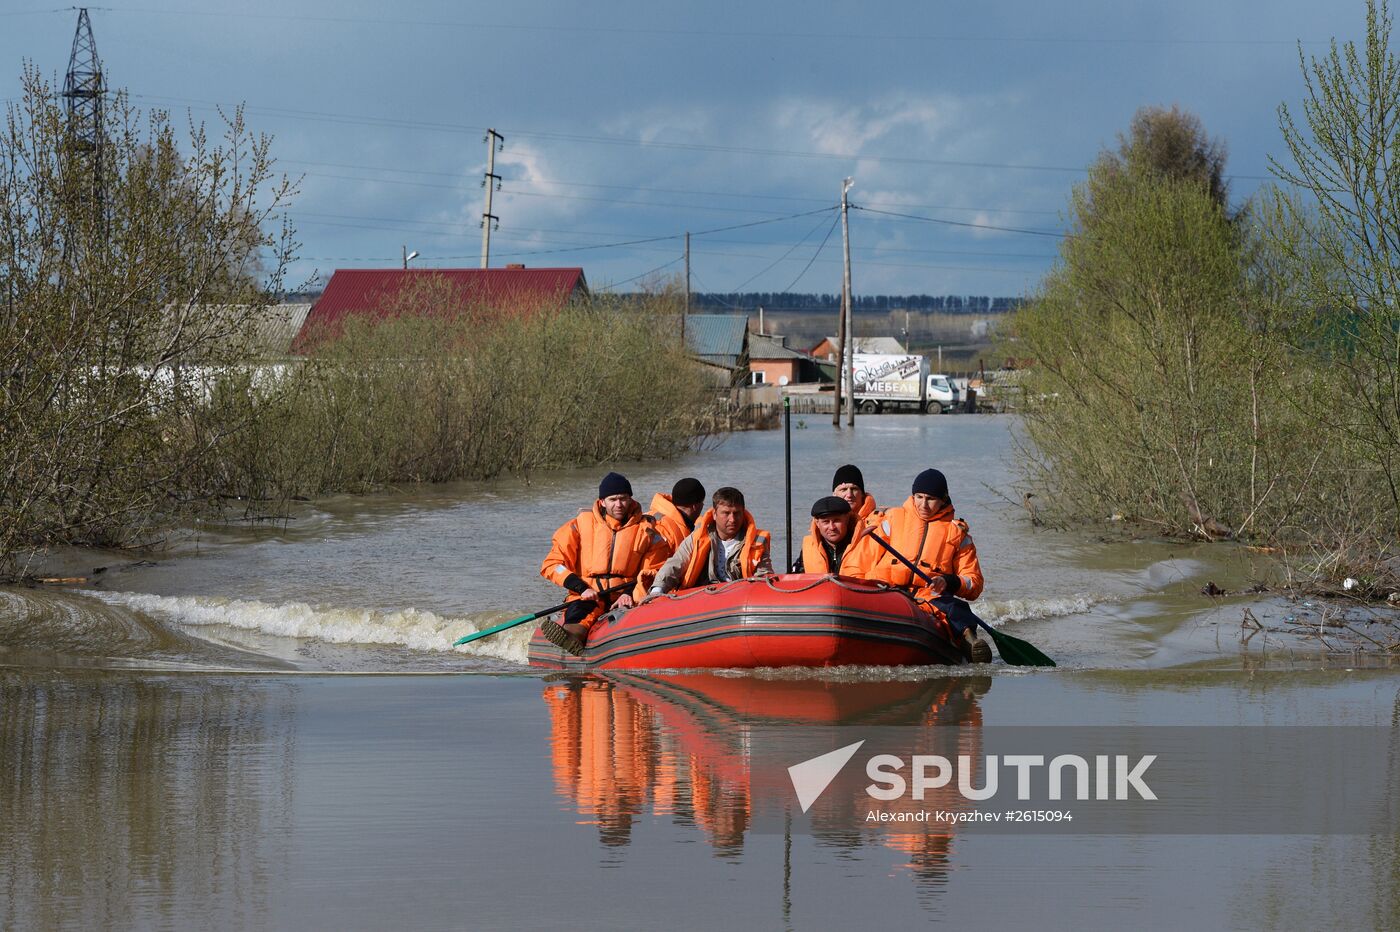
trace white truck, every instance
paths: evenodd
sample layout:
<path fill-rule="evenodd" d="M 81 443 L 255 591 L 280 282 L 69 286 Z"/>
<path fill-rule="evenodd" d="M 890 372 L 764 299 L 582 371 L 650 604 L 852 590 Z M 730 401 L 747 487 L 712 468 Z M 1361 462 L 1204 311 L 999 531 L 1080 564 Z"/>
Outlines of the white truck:
<path fill-rule="evenodd" d="M 853 383 L 855 402 L 858 410 L 863 413 L 870 413 L 911 408 L 921 411 L 941 412 L 947 402 L 930 394 L 932 386 L 928 358 L 913 354 L 872 354 L 856 353 L 853 360 L 854 376 Z"/>

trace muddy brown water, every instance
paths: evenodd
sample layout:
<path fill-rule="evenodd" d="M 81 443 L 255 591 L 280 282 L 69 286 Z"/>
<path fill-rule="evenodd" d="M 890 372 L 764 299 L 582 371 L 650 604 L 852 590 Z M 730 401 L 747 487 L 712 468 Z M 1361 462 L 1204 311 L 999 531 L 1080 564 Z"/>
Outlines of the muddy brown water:
<path fill-rule="evenodd" d="M 970 522 L 988 580 L 983 617 L 1057 658 L 1057 669 L 877 670 L 591 679 L 542 677 L 524 665 L 525 626 L 460 650 L 450 645 L 460 635 L 557 601 L 559 593 L 536 575 L 552 530 L 591 498 L 602 469 L 561 472 L 524 481 L 439 486 L 317 502 L 283 525 L 206 529 L 135 567 L 133 557 L 69 555 L 69 571 L 108 567 L 83 587 L 0 590 L 0 927 L 759 928 L 901 927 L 944 920 L 972 927 L 1390 927 L 1400 915 L 1395 838 L 1360 835 L 1015 835 L 936 831 L 890 836 L 849 824 L 785 834 L 761 829 L 749 815 L 777 790 L 744 770 L 755 720 L 783 726 L 944 723 L 972 730 L 998 725 L 1395 725 L 1400 682 L 1384 663 L 1300 637 L 1244 636 L 1244 609 L 1272 624 L 1308 623 L 1320 608 L 1271 596 L 1202 597 L 1207 581 L 1235 592 L 1274 573 L 1263 557 L 1235 548 L 1115 541 L 1032 529 L 1019 506 L 1011 460 L 1016 423 L 1011 418 L 889 416 L 864 419 L 854 433 L 809 416 L 793 432 L 795 530 L 841 463 L 857 462 L 881 504 L 902 502 L 914 473 L 931 464 L 947 472 L 957 511 Z M 784 555 L 782 435 L 745 434 L 671 464 L 619 464 L 644 502 L 683 474 L 740 488 Z"/>

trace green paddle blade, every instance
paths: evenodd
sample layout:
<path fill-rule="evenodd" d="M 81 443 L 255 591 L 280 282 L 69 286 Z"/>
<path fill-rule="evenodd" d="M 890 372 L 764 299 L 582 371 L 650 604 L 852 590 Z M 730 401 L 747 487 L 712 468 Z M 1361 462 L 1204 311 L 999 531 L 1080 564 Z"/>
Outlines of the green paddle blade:
<path fill-rule="evenodd" d="M 1010 665 L 1023 666 L 1056 666 L 1055 661 L 1028 642 L 999 631 L 984 623 L 983 625 L 989 633 L 1003 660 Z"/>
<path fill-rule="evenodd" d="M 453 646 L 459 646 L 473 641 L 516 626 L 540 617 L 538 613 L 520 617 L 471 634 L 466 635 L 456 640 Z"/>

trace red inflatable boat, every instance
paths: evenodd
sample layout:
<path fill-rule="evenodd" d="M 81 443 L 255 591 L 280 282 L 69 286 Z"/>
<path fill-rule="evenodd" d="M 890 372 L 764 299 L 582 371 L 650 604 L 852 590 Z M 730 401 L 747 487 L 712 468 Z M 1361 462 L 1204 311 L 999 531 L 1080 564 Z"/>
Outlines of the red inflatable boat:
<path fill-rule="evenodd" d="M 943 618 L 902 591 L 877 583 L 832 576 L 794 574 L 736 581 L 654 597 L 630 610 L 602 617 L 592 628 L 583 656 L 570 655 L 549 642 L 537 628 L 529 645 L 529 662 L 533 666 L 564 670 L 601 669 L 669 669 L 860 665 L 894 666 L 966 663 L 969 659 L 967 642 L 954 637 Z"/>

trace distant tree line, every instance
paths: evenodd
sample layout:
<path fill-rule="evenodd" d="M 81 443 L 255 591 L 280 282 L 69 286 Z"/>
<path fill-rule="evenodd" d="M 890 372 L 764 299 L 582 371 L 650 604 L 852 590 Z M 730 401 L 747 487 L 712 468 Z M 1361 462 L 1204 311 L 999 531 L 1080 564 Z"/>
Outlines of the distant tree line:
<path fill-rule="evenodd" d="M 1006 297 L 919 294 L 915 295 L 874 295 L 856 296 L 852 310 L 859 313 L 884 313 L 901 310 L 958 314 L 991 314 L 1011 312 L 1020 306 L 1022 298 Z M 834 310 L 840 306 L 840 294 L 820 293 L 769 293 L 765 292 L 719 293 L 696 292 L 691 295 L 691 306 L 706 309 L 741 309 L 746 311 L 759 307 L 769 310 Z"/>

